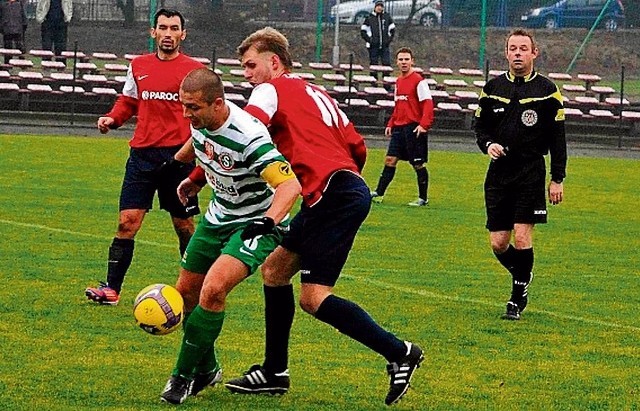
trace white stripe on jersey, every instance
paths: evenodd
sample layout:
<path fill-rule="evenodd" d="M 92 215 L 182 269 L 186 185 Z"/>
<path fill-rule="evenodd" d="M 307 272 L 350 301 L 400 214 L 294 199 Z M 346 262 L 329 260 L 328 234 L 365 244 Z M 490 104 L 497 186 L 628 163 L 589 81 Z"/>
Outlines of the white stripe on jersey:
<path fill-rule="evenodd" d="M 253 105 L 263 110 L 268 116 L 270 120 L 273 117 L 278 107 L 278 96 L 275 87 L 269 83 L 262 83 L 253 89 L 248 101 L 248 105 Z"/>
<path fill-rule="evenodd" d="M 133 75 L 132 68 L 131 64 L 130 64 L 127 72 L 125 82 L 123 87 L 122 94 L 128 97 L 138 99 L 137 83 L 136 83 Z"/>
<path fill-rule="evenodd" d="M 418 99 L 419 101 L 423 101 L 428 99 L 432 99 L 432 98 L 428 84 L 427 80 L 425 79 L 419 82 L 417 86 L 417 91 Z"/>
<path fill-rule="evenodd" d="M 265 126 L 259 121 L 233 103 L 227 101 L 230 111 L 229 119 L 219 129 L 210 131 L 192 129 L 196 157 L 206 172 L 208 184 L 215 190 L 204 218 L 213 224 L 247 221 L 263 214 L 270 207 L 273 197 L 273 189 L 261 178 L 260 173 L 267 165 L 275 161 L 284 161 L 284 157 L 277 151 Z M 257 149 L 261 154 L 255 159 Z"/>

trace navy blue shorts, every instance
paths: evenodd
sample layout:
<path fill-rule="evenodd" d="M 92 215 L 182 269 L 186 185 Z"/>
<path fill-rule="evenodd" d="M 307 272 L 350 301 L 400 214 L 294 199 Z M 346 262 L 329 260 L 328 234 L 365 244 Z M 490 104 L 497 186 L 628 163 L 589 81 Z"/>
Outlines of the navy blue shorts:
<path fill-rule="evenodd" d="M 157 171 L 158 167 L 165 161 L 171 159 L 180 148 L 181 147 L 130 149 L 130 155 L 126 164 L 125 173 L 121 190 L 119 206 L 120 211 L 130 209 L 140 209 L 151 210 L 154 196 L 157 190 L 160 208 L 169 212 L 174 217 L 183 219 L 200 213 L 197 197 L 191 198 L 186 206 L 182 205 L 177 196 L 177 187 L 181 181 L 189 175 L 195 165 L 190 164 L 169 178 L 160 178 Z"/>
<path fill-rule="evenodd" d="M 393 127 L 389 145 L 386 156 L 396 157 L 401 160 L 406 161 L 413 165 L 419 165 L 428 162 L 428 133 L 423 133 L 417 138 L 414 131 L 419 123 L 411 123 L 406 125 Z"/>
<path fill-rule="evenodd" d="M 491 232 L 513 230 L 515 223 L 530 224 L 541 224 L 547 222 L 545 170 L 544 159 L 527 163 L 509 164 L 504 163 L 500 164 L 502 160 L 491 163 L 486 178 L 484 188 L 487 217 L 486 228 Z"/>
<path fill-rule="evenodd" d="M 367 216 L 371 207 L 370 192 L 364 180 L 356 174 L 346 171 L 341 171 L 334 174 L 320 201 L 312 207 L 303 206 L 293 219 L 290 225 L 290 229 L 285 236 L 282 243 L 283 247 L 301 256 L 301 282 L 329 286 L 334 286 L 346 261 L 358 230 Z"/>

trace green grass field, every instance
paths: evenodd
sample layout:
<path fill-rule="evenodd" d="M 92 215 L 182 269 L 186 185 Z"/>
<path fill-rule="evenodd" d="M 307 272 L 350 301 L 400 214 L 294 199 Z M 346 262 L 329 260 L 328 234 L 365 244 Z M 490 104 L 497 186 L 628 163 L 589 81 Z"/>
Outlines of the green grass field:
<path fill-rule="evenodd" d="M 356 301 L 386 328 L 423 346 L 426 358 L 405 398 L 394 409 L 405 410 L 640 410 L 640 322 L 638 318 L 640 279 L 639 160 L 570 157 L 564 204 L 550 208 L 550 223 L 535 229 L 536 278 L 530 290 L 530 304 L 519 323 L 499 320 L 510 291 L 510 278 L 491 254 L 485 229 L 482 186 L 487 161 L 480 153 L 432 152 L 430 156 L 430 206 L 414 210 L 404 205 L 415 198 L 415 176 L 408 165 L 402 163 L 382 205 L 375 205 L 360 233 L 335 293 Z M 113 307 L 95 306 L 86 301 L 82 290 L 104 278 L 107 250 L 117 224 L 117 198 L 127 152 L 125 139 L 2 135 L 0 139 L 0 260 L 2 264 L 0 295 L 0 410 L 155 410 L 172 408 L 159 402 L 159 395 L 173 366 L 182 332 L 161 337 L 148 335 L 134 325 L 131 302 L 139 290 L 151 283 L 174 283 L 178 265 L 177 244 L 167 214 L 153 209 L 137 239 L 135 258 L 128 275 L 120 305 Z M 283 397 L 233 395 L 222 387 L 207 390 L 179 407 L 185 410 L 382 410 L 388 384 L 384 359 L 298 310 L 293 328 L 290 355 L 292 390 Z M 227 378 L 236 376 L 263 357 L 263 310 L 260 278 L 258 274 L 239 286 L 229 298 L 226 321 L 217 349 Z M 371 150 L 365 176 L 372 186 L 381 170 L 383 151 Z"/>

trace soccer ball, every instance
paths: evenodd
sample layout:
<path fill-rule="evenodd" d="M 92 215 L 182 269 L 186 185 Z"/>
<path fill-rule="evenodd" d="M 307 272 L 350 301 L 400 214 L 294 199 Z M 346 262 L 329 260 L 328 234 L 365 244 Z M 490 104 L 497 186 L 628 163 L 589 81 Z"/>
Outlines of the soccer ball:
<path fill-rule="evenodd" d="M 133 308 L 133 312 L 137 325 L 145 331 L 154 335 L 164 335 L 172 332 L 177 329 L 182 322 L 184 315 L 184 304 L 183 299 L 179 292 L 173 287 L 163 284 L 155 284 L 144 288 L 137 296 L 134 302 Z"/>

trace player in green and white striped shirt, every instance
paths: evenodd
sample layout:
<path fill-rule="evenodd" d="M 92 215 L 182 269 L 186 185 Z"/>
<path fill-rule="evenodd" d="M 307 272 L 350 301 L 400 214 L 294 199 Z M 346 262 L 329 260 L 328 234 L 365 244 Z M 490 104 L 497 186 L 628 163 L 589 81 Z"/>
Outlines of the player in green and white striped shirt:
<path fill-rule="evenodd" d="M 223 326 L 226 295 L 237 285 L 255 271 L 281 240 L 282 228 L 288 224 L 289 213 L 302 189 L 289 164 L 275 147 L 265 126 L 236 105 L 224 99 L 223 87 L 219 76 L 207 69 L 197 69 L 188 74 L 181 84 L 180 97 L 185 115 L 192 123 L 191 144 L 185 146 L 176 156 L 177 161 L 188 161 L 196 157 L 200 166 L 178 186 L 178 195 L 184 203 L 208 182 L 214 192 L 205 217 L 201 219 L 182 259 L 180 274 L 176 287 L 185 300 L 185 312 L 191 312 L 185 319 L 184 336 L 175 368 L 161 396 L 162 401 L 178 404 L 207 387 L 221 381 L 221 369 L 215 356 L 214 344 Z"/>

